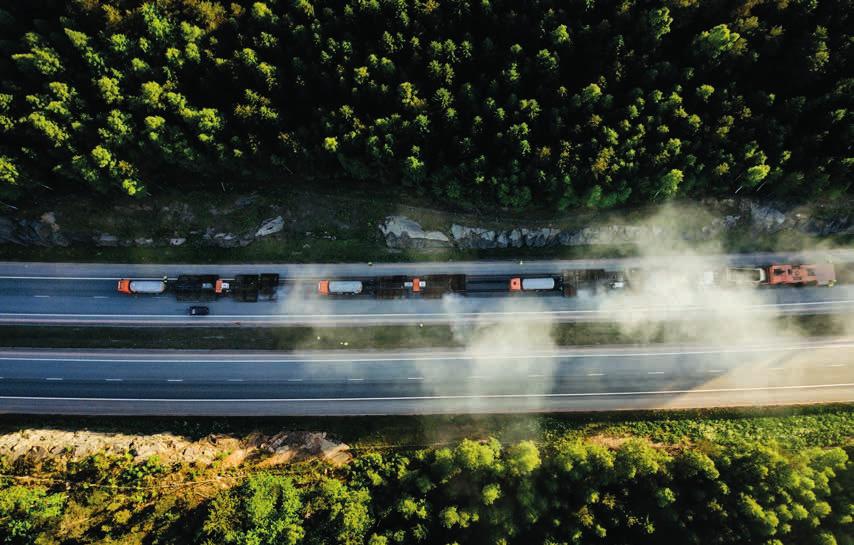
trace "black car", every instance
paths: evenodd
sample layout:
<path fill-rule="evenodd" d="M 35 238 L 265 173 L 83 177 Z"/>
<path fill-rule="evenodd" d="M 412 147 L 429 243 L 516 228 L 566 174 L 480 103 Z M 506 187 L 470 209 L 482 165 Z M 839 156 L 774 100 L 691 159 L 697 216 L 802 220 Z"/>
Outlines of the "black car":
<path fill-rule="evenodd" d="M 210 311 L 209 307 L 205 306 L 190 306 L 189 309 L 189 314 L 192 316 L 200 316 L 209 315 Z"/>

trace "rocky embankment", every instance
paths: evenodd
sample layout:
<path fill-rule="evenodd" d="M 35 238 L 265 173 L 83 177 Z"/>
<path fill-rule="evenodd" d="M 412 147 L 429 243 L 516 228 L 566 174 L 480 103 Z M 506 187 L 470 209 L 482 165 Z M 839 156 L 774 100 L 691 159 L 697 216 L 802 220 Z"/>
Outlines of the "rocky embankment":
<path fill-rule="evenodd" d="M 191 245 L 229 248 L 246 246 L 263 239 L 309 242 L 314 238 L 337 240 L 327 229 L 362 241 L 372 231 L 378 243 L 393 249 L 487 249 L 630 244 L 665 239 L 676 239 L 697 242 L 715 239 L 739 228 L 760 235 L 787 231 L 813 237 L 854 234 L 854 212 L 843 206 L 836 206 L 832 211 L 820 206 L 787 207 L 780 204 L 758 202 L 747 199 L 709 200 L 682 208 L 667 206 L 634 214 L 632 220 L 618 220 L 618 214 L 608 213 L 593 215 L 587 210 L 582 221 L 570 214 L 553 222 L 512 222 L 505 220 L 484 221 L 468 216 L 432 213 L 434 227 L 429 230 L 406 214 L 363 218 L 349 223 L 339 218 L 315 221 L 306 229 L 306 221 L 298 221 L 296 211 L 284 206 L 258 204 L 251 195 L 238 198 L 229 205 L 220 208 L 193 206 L 185 202 L 172 202 L 159 208 L 146 203 L 118 206 L 102 213 L 105 218 L 122 220 L 116 230 L 110 232 L 87 225 L 67 225 L 62 212 L 48 211 L 36 216 L 0 216 L 0 244 L 43 247 L 85 246 L 156 247 Z M 260 217 L 265 219 L 247 225 L 244 217 Z"/>
<path fill-rule="evenodd" d="M 803 210 L 786 210 L 745 200 L 717 202 L 706 208 L 694 208 L 682 211 L 671 209 L 636 222 L 604 223 L 562 229 L 555 226 L 520 226 L 508 229 L 454 223 L 446 230 L 425 231 L 420 224 L 405 216 L 390 216 L 379 226 L 388 247 L 398 249 L 456 247 L 462 249 L 537 248 L 553 246 L 573 246 L 638 244 L 675 239 L 693 242 L 714 240 L 736 229 L 748 229 L 757 234 L 769 234 L 790 231 L 813 237 L 854 234 L 854 213 L 832 218 L 815 216 Z"/>

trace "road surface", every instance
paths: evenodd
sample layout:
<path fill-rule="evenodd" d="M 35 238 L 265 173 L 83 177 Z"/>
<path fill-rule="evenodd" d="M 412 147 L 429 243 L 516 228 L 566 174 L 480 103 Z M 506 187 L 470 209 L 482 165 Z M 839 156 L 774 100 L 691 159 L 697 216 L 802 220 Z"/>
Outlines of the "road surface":
<path fill-rule="evenodd" d="M 737 301 L 739 311 L 761 315 L 854 313 L 854 285 L 838 285 L 832 289 L 822 288 L 751 290 L 748 298 L 707 296 L 675 304 L 666 297 L 658 298 L 623 296 L 619 305 L 604 305 L 604 296 L 583 293 L 578 297 L 543 296 L 513 297 L 487 296 L 453 296 L 438 300 L 376 300 L 369 297 L 337 299 L 322 298 L 313 294 L 316 278 L 328 277 L 439 273 L 493 274 L 498 275 L 555 273 L 565 269 L 602 268 L 614 270 L 641 265 L 638 259 L 608 259 L 600 260 L 514 262 L 504 261 L 482 262 L 310 265 L 151 265 L 0 263 L 0 324 L 62 324 L 208 326 L 263 326 L 306 325 L 315 326 L 364 325 L 441 324 L 513 318 L 559 322 L 613 320 L 616 316 L 636 315 L 647 321 L 708 317 L 711 304 L 717 307 L 723 298 Z M 116 280 L 123 277 L 150 278 L 205 272 L 226 277 L 241 273 L 275 272 L 288 280 L 278 291 L 276 302 L 239 303 L 227 298 L 207 303 L 212 315 L 201 317 L 186 316 L 189 303 L 176 301 L 171 293 L 158 296 L 129 296 L 116 293 Z M 841 250 L 801 255 L 769 254 L 746 254 L 697 258 L 701 261 L 746 266 L 774 262 L 832 260 L 838 263 L 854 262 L 854 251 Z M 649 267 L 672 265 L 673 256 L 643 261 Z"/>
<path fill-rule="evenodd" d="M 657 345 L 653 347 L 607 347 L 500 354 L 459 351 L 251 353 L 242 352 L 2 350 L 0 356 L 0 412 L 16 413 L 207 415 L 347 415 L 456 413 L 467 412 L 588 411 L 854 401 L 854 338 L 797 342 L 781 340 L 736 347 Z"/>

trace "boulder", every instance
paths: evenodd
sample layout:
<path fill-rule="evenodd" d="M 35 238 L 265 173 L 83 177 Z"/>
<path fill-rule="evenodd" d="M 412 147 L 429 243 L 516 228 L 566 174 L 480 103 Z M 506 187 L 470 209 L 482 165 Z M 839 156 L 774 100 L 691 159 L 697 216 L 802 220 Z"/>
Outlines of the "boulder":
<path fill-rule="evenodd" d="M 282 231 L 284 227 L 284 220 L 281 215 L 271 219 L 264 220 L 255 234 L 256 237 L 268 236 Z"/>
<path fill-rule="evenodd" d="M 169 239 L 169 244 L 174 247 L 180 246 L 184 244 L 185 243 L 187 239 L 182 237 L 175 237 Z"/>
<path fill-rule="evenodd" d="M 524 243 L 524 235 L 523 231 L 528 231 L 525 229 L 514 229 L 507 236 L 509 245 L 515 248 L 521 248 Z"/>
<path fill-rule="evenodd" d="M 443 248 L 452 246 L 447 235 L 439 231 L 426 231 L 415 221 L 404 216 L 388 216 L 379 228 L 385 239 L 388 247 L 401 249 L 412 248 Z"/>
<path fill-rule="evenodd" d="M 59 231 L 59 226 L 56 221 L 55 212 L 46 212 L 41 215 L 40 219 L 43 224 L 49 225 L 54 232 Z"/>
<path fill-rule="evenodd" d="M 469 227 L 456 224 L 453 224 L 451 228 L 452 237 L 458 247 L 468 249 L 477 249 L 496 248 L 498 245 L 496 241 L 496 231 L 483 228 Z"/>
<path fill-rule="evenodd" d="M 763 205 L 750 201 L 749 206 L 751 217 L 751 221 L 753 226 L 762 230 L 771 232 L 781 230 L 788 219 L 784 213 L 770 205 Z"/>
<path fill-rule="evenodd" d="M 609 225 L 604 226 L 586 227 L 578 230 L 561 232 L 556 238 L 561 245 L 568 246 L 591 245 L 607 245 L 633 243 L 640 242 L 667 235 L 666 229 L 656 226 L 651 227 L 643 226 Z"/>
<path fill-rule="evenodd" d="M 105 233 L 100 233 L 94 240 L 96 245 L 102 247 L 113 247 L 119 245 L 119 240 L 117 236 Z"/>
<path fill-rule="evenodd" d="M 221 232 L 215 234 L 212 238 L 214 244 L 220 247 L 229 248 L 236 247 L 240 245 L 240 240 L 238 236 L 233 233 Z"/>
<path fill-rule="evenodd" d="M 525 235 L 525 245 L 529 247 L 544 247 L 552 244 L 560 232 L 559 230 L 550 228 L 542 228 L 540 229 L 533 229 L 528 231 Z"/>

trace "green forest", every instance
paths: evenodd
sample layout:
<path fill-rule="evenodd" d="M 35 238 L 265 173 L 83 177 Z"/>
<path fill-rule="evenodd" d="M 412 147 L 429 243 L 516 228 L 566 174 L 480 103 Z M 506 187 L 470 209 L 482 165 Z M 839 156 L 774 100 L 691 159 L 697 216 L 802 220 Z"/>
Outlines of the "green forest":
<path fill-rule="evenodd" d="M 851 192 L 854 79 L 851 1 L 847 0 L 661 0 L 654 1 L 538 0 L 269 0 L 265 2 L 205 0 L 30 0 L 3 3 L 0 19 L 0 197 L 13 200 L 44 192 L 94 192 L 142 197 L 159 191 L 235 187 L 264 191 L 302 184 L 321 189 L 339 187 L 410 194 L 443 202 L 516 208 L 614 207 L 688 197 L 747 195 L 796 199 L 837 196 Z"/>
<path fill-rule="evenodd" d="M 7 476 L 24 468 L 5 468 L 0 485 L 0 542 L 8 544 L 105 544 L 123 543 L 223 545 L 351 545 L 436 544 L 542 545 L 671 543 L 689 545 L 851 545 L 854 541 L 854 468 L 849 449 L 811 447 L 792 452 L 771 444 L 705 441 L 695 446 L 656 445 L 639 438 L 608 445 L 578 438 L 563 438 L 543 445 L 524 440 L 504 446 L 496 440 L 464 440 L 455 446 L 393 453 L 366 452 L 339 470 L 317 467 L 312 471 L 256 471 L 199 503 L 191 483 L 176 483 L 155 457 L 134 465 L 129 457 L 107 458 L 99 454 L 58 469 L 61 479 L 12 479 Z M 201 483 L 224 481 L 189 474 Z"/>

